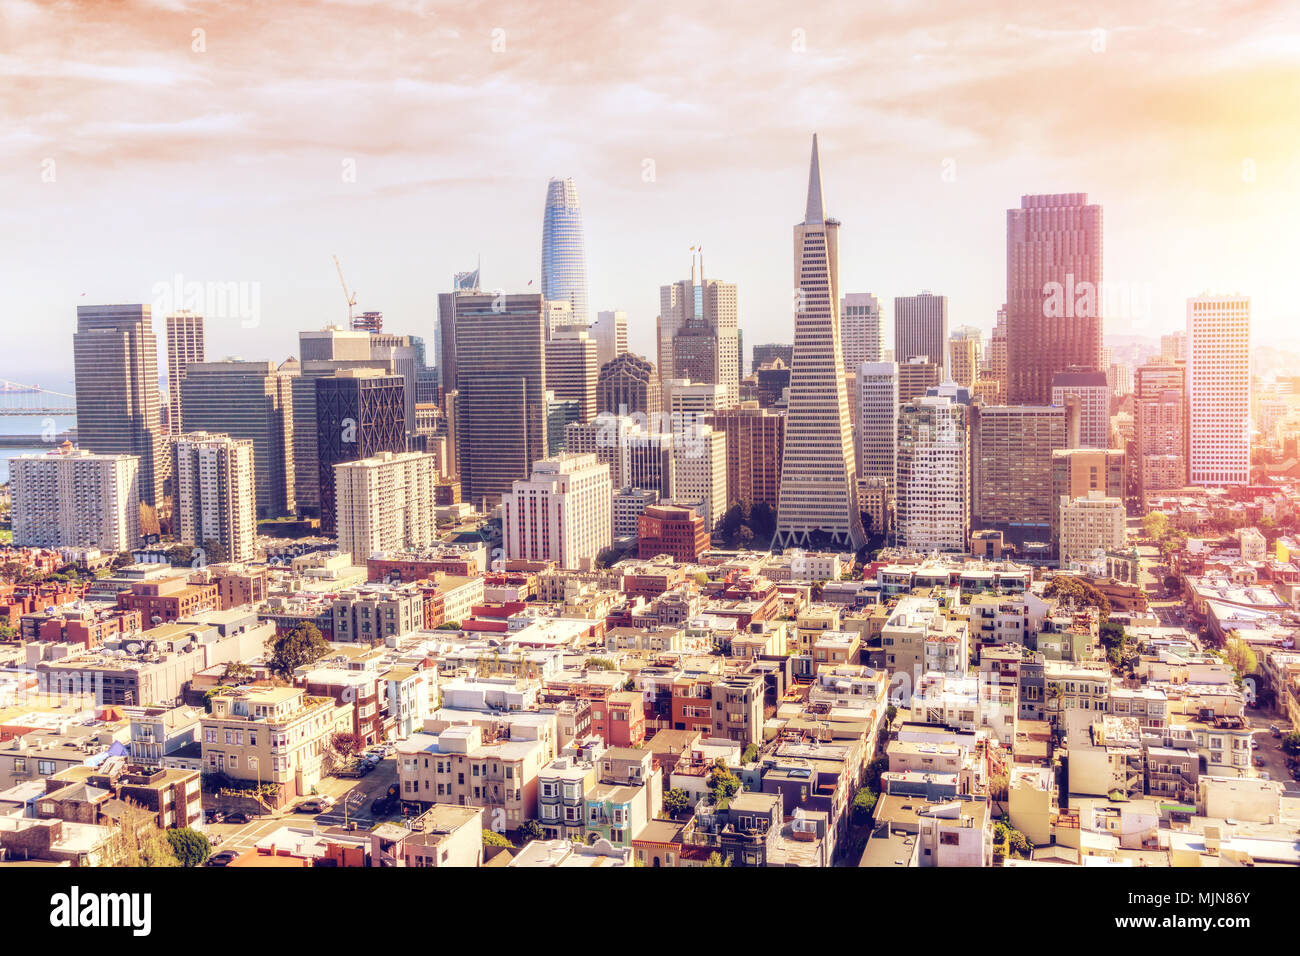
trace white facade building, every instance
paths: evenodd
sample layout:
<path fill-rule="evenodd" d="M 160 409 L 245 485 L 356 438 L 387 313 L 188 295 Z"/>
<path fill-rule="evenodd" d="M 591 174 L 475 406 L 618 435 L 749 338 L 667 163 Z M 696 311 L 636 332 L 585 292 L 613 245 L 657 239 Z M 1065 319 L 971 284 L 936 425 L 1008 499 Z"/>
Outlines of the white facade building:
<path fill-rule="evenodd" d="M 507 559 L 554 561 L 561 567 L 588 570 L 592 568 L 599 553 L 612 544 L 612 489 L 609 466 L 597 460 L 596 455 L 563 453 L 534 463 L 531 478 L 514 481 L 511 492 L 502 497 L 502 536 Z"/>
<path fill-rule="evenodd" d="M 129 455 L 100 455 L 67 447 L 44 455 L 28 455 L 9 460 L 13 541 L 15 546 L 48 548 L 88 547 L 114 553 L 131 550 L 140 544 L 140 524 L 139 457 Z"/>
<path fill-rule="evenodd" d="M 601 367 L 628 351 L 627 313 L 623 311 L 599 311 L 596 320 L 588 327 L 589 334 L 598 344 L 598 362 Z"/>
<path fill-rule="evenodd" d="M 1189 483 L 1196 485 L 1223 486 L 1248 484 L 1250 467 L 1250 298 L 1243 296 L 1202 296 L 1188 300 L 1187 323 L 1187 389 L 1189 413 Z"/>
<path fill-rule="evenodd" d="M 847 293 L 841 299 L 841 348 L 845 373 L 851 380 L 862 363 L 880 363 L 882 354 L 882 325 L 880 301 L 872 293 Z"/>
<path fill-rule="evenodd" d="M 884 478 L 892 484 L 894 477 L 897 437 L 898 393 L 898 368 L 894 362 L 864 362 L 857 365 L 855 378 L 856 440 L 858 475 L 863 478 Z"/>
<path fill-rule="evenodd" d="M 933 396 L 902 404 L 899 412 L 895 499 L 898 546 L 924 550 L 965 551 L 970 530 L 971 490 L 969 459 L 969 436 L 965 406 L 953 403 L 948 397 Z"/>
<path fill-rule="evenodd" d="M 171 443 L 176 523 L 181 543 L 210 550 L 205 559 L 241 562 L 252 560 L 256 554 L 256 483 L 252 439 L 236 439 L 224 434 L 195 432 L 179 436 Z M 213 545 L 219 549 L 219 553 L 210 553 Z"/>
<path fill-rule="evenodd" d="M 373 457 L 335 465 L 337 518 L 336 522 L 339 550 L 353 555 L 353 560 L 362 564 L 372 553 L 424 548 L 436 541 L 435 488 L 438 472 L 436 455 L 416 452 L 384 452 Z"/>
<path fill-rule="evenodd" d="M 673 438 L 674 479 L 672 496 L 679 503 L 699 501 L 704 503 L 704 514 L 710 531 L 724 515 L 727 505 L 727 458 L 726 433 L 708 426 L 697 425 L 687 429 L 676 431 Z"/>
<path fill-rule="evenodd" d="M 1104 490 L 1094 489 L 1085 497 L 1071 499 L 1067 496 L 1060 497 L 1060 560 L 1062 568 L 1086 565 L 1110 551 L 1120 550 L 1125 544 L 1126 511 L 1122 499 L 1106 497 Z"/>

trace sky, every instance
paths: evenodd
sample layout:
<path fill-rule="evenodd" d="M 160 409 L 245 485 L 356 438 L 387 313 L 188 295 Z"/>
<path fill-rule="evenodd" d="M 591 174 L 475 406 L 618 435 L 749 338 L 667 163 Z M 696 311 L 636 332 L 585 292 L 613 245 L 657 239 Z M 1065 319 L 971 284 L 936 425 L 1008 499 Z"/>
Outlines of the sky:
<path fill-rule="evenodd" d="M 890 2 L 418 2 L 245 2 L 6 0 L 0 7 L 0 254 L 7 298 L 0 377 L 71 392 L 71 338 L 78 304 L 155 302 L 177 282 L 238 288 L 249 308 L 207 318 L 208 358 L 282 359 L 296 352 L 296 331 L 346 321 L 347 306 L 332 257 L 337 255 L 360 310 L 383 310 L 386 329 L 432 339 L 437 293 L 481 259 L 484 288 L 537 291 L 545 185 L 550 176 L 573 176 L 583 202 L 591 310 L 626 310 L 632 350 L 651 355 L 659 286 L 689 276 L 690 246 L 703 246 L 706 275 L 737 283 L 744 343 L 792 340 L 793 225 L 802 217 L 811 134 L 819 133 L 827 212 L 841 221 L 841 287 L 891 298 L 927 290 L 950 297 L 950 324 L 991 328 L 1005 291 L 1005 214 L 1026 193 L 1085 192 L 1104 207 L 1105 332 L 1155 336 L 1184 324 L 1186 298 L 1207 291 L 1250 294 L 1256 342 L 1300 343 L 1300 300 L 1290 287 L 1300 248 L 1300 4 L 1289 2 Z"/>

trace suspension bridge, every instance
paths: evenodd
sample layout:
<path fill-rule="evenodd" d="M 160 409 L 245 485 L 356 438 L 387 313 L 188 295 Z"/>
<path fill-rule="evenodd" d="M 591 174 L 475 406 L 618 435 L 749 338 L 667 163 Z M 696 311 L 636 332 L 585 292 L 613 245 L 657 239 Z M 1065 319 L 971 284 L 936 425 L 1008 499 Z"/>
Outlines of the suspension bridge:
<path fill-rule="evenodd" d="M 74 395 L 47 389 L 37 385 L 29 385 L 0 379 L 0 415 L 9 416 L 47 416 L 74 415 L 76 411 L 76 400 Z"/>

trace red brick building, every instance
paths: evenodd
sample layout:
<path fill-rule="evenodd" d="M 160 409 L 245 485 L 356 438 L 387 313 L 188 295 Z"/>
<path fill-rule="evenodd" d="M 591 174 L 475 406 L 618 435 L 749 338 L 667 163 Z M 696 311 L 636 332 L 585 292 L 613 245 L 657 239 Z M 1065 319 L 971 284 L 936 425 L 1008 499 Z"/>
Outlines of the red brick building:
<path fill-rule="evenodd" d="M 647 507 L 638 518 L 638 556 L 644 559 L 666 554 L 683 563 L 694 563 L 711 545 L 706 521 L 691 508 L 652 505 Z"/>

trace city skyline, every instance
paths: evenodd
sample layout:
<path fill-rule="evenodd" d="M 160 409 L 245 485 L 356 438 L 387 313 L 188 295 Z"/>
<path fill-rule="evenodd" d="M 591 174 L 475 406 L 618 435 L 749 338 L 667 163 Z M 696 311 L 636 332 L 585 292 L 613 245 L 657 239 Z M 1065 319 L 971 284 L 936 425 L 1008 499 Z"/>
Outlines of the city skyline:
<path fill-rule="evenodd" d="M 709 248 L 710 269 L 738 286 L 740 324 L 749 343 L 790 340 L 781 204 L 751 201 L 797 189 L 800 146 L 815 129 L 843 172 L 837 209 L 846 221 L 879 223 L 844 250 L 844 287 L 889 299 L 929 287 L 950 296 L 953 323 L 990 329 L 1003 297 L 999 245 L 1006 212 L 1024 195 L 1081 190 L 1107 209 L 1106 279 L 1151 300 L 1150 316 L 1126 316 L 1125 331 L 1155 337 L 1181 326 L 1187 298 L 1207 291 L 1251 295 L 1260 340 L 1284 343 L 1298 314 L 1284 287 L 1287 225 L 1296 215 L 1300 167 L 1286 146 L 1295 92 L 1296 15 L 1280 4 L 1260 4 L 1249 21 L 1206 13 L 1132 23 L 1113 10 L 1044 11 L 1013 21 L 975 11 L 928 30 L 934 11 L 889 11 L 860 19 L 776 16 L 762 29 L 693 10 L 681 37 L 667 27 L 674 8 L 644 14 L 651 29 L 632 29 L 627 17 L 586 25 L 590 59 L 554 71 L 546 53 L 562 41 L 563 29 L 499 6 L 498 24 L 342 5 L 326 25 L 289 6 L 273 25 L 235 5 L 136 4 L 112 22 L 90 9 L 101 42 L 56 53 L 43 37 L 63 24 L 59 12 L 17 2 L 3 16 L 23 49 L 2 64 L 20 94 L 5 97 L 15 130 L 1 146 L 14 215 L 39 225 L 6 237 L 8 258 L 31 263 L 11 289 L 31 329 L 4 367 L 9 376 L 56 388 L 70 382 L 70 363 L 55 357 L 81 303 L 145 302 L 172 280 L 255 285 L 261 314 L 255 324 L 208 316 L 209 355 L 280 360 L 293 352 L 295 332 L 347 319 L 330 256 L 338 253 L 362 310 L 381 310 L 391 330 L 431 337 L 438 292 L 465 263 L 482 254 L 484 286 L 519 293 L 540 287 L 537 194 L 550 175 L 572 176 L 583 196 L 591 312 L 616 308 L 629 314 L 629 348 L 652 356 L 657 288 L 692 244 Z M 343 55 L 343 35 L 384 30 L 430 56 L 384 63 L 384 83 L 362 62 L 347 79 L 320 74 Z M 422 123 L 403 124 L 399 143 L 366 109 L 377 101 L 395 110 L 428 107 L 495 117 L 449 146 Z M 251 69 L 258 48 L 288 29 L 314 38 L 325 52 L 319 64 L 289 59 L 264 74 Z M 1022 73 L 1048 62 L 1088 66 L 1104 57 L 1088 92 L 1052 78 L 1026 93 Z M 733 120 L 755 94 L 751 86 L 792 107 L 807 97 L 821 105 L 755 126 Z M 866 60 L 905 67 L 877 93 L 846 93 L 842 76 Z M 86 224 L 120 203 L 138 212 L 107 244 Z M 707 78 L 675 68 L 697 44 L 712 49 Z M 511 150 L 514 140 L 548 124 L 573 134 L 544 137 L 536 149 Z M 312 133 L 301 125 L 329 95 L 342 105 Z M 1138 123 L 1123 109 L 1135 92 L 1149 106 Z M 1091 111 L 1108 118 L 1098 135 L 1083 135 Z M 58 94 L 57 108 L 32 86 L 38 78 Z M 187 93 L 214 93 L 198 108 Z M 452 217 L 464 228 L 429 228 Z M 568 124 L 585 109 L 581 135 Z M 123 68 L 124 49 L 141 61 Z M 648 50 L 633 57 L 632 36 Z"/>

